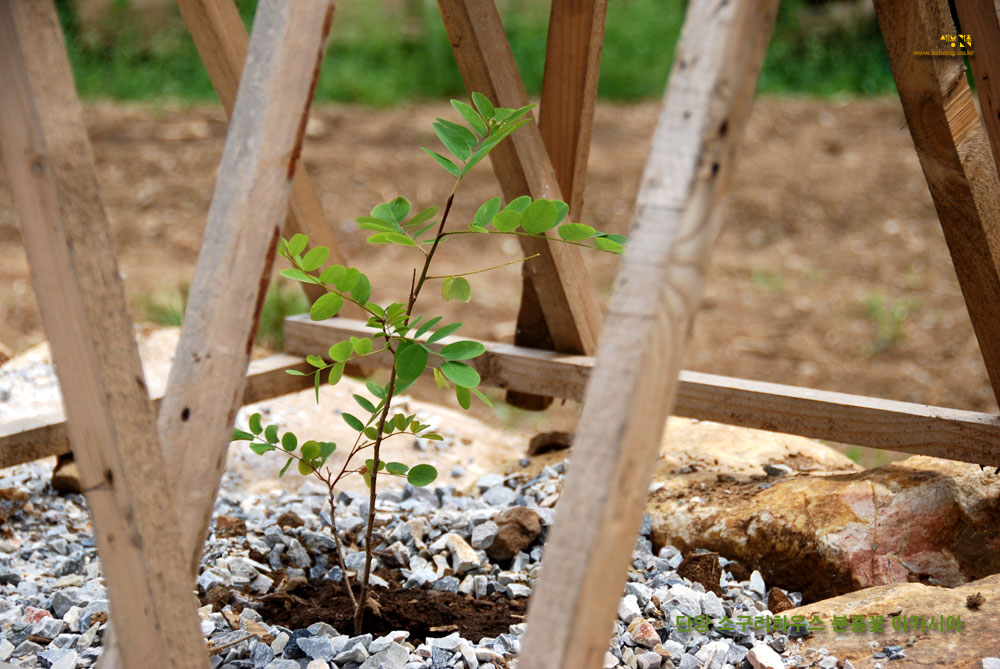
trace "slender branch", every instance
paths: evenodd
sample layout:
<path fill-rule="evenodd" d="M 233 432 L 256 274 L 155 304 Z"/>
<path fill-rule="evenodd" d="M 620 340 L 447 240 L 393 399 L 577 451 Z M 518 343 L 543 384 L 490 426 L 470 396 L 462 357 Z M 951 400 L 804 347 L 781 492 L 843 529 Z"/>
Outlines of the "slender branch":
<path fill-rule="evenodd" d="M 519 236 L 540 239 L 549 242 L 557 242 L 584 247 L 593 250 L 602 251 L 604 250 L 591 245 L 577 241 L 566 240 L 556 236 L 550 236 L 542 234 L 534 234 L 525 232 L 490 230 L 483 229 L 481 230 L 457 230 L 444 233 L 443 237 L 449 237 L 468 234 L 493 234 Z"/>
<path fill-rule="evenodd" d="M 358 609 L 358 601 L 355 596 L 349 577 L 342 546 L 336 524 L 336 509 L 334 493 L 334 485 L 331 485 L 329 480 L 325 480 L 328 486 L 331 524 L 331 531 L 335 544 L 338 561 L 341 569 L 345 585 L 355 611 Z"/>
<path fill-rule="evenodd" d="M 530 256 L 511 261 L 505 263 L 482 269 L 468 272 L 445 275 L 430 275 L 425 278 L 428 280 L 444 279 L 451 277 L 458 277 L 471 275 L 490 271 L 529 260 L 541 256 L 537 253 Z"/>

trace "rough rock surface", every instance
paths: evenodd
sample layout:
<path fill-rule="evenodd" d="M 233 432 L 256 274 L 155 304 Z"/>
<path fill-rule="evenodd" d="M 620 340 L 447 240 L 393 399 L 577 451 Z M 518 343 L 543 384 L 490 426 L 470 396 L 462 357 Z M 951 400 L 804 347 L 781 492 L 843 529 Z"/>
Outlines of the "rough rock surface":
<path fill-rule="evenodd" d="M 873 587 L 787 611 L 784 616 L 804 615 L 811 620 L 815 614 L 825 623 L 823 632 L 814 632 L 812 637 L 792 644 L 790 650 L 825 647 L 831 656 L 850 661 L 857 669 L 872 669 L 880 664 L 884 667 L 946 667 L 958 669 L 977 668 L 984 666 L 981 658 L 1000 655 L 996 632 L 996 621 L 1000 615 L 1000 575 L 994 575 L 953 589 L 910 583 Z M 834 616 L 882 616 L 886 620 L 883 633 L 852 631 L 833 632 L 832 625 Z M 948 618 L 961 617 L 961 631 L 948 629 Z M 966 603 L 979 592 L 983 600 L 977 608 L 970 608 Z M 888 657 L 897 646 L 905 656 L 887 663 Z M 932 615 L 937 622 L 937 629 L 928 629 Z M 945 630 L 940 629 L 940 616 L 945 619 Z M 916 616 L 921 616 L 921 628 L 917 628 Z M 903 620 L 911 629 L 905 631 Z"/>
<path fill-rule="evenodd" d="M 995 529 L 1000 506 L 1000 479 L 974 465 L 920 456 L 861 472 L 801 474 L 767 479 L 701 473 L 677 475 L 661 468 L 656 480 L 662 484 L 651 496 L 648 506 L 653 525 L 653 545 L 671 544 L 683 549 L 703 547 L 759 568 L 768 581 L 804 593 L 807 602 L 875 585 L 920 581 L 936 585 L 953 586 L 1000 571 L 1000 539 Z M 787 458 L 793 467 L 799 458 Z"/>
<path fill-rule="evenodd" d="M 498 561 L 506 561 L 512 559 L 517 553 L 526 549 L 540 534 L 542 527 L 538 514 L 530 509 L 523 507 L 514 507 L 497 515 L 493 520 L 498 527 L 498 531 L 492 543 L 486 550 L 491 559 Z"/>

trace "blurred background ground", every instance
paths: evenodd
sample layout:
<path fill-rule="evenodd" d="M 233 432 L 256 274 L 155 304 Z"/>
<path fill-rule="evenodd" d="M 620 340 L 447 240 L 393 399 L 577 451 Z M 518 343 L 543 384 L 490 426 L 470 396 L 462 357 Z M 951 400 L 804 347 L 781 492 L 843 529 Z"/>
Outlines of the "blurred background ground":
<path fill-rule="evenodd" d="M 997 410 L 937 219 L 893 87 L 874 21 L 862 4 L 785 2 L 736 170 L 706 288 L 685 361 L 686 369 L 989 412 Z M 84 2 L 94 17 L 60 2 L 98 167 L 101 194 L 112 225 L 116 252 L 137 321 L 179 324 L 225 137 L 225 120 L 171 5 L 143 0 L 158 7 L 139 13 L 128 2 Z M 402 300 L 412 267 L 405 249 L 367 246 L 352 220 L 382 202 L 403 194 L 419 206 L 441 205 L 451 184 L 417 147 L 433 145 L 432 118 L 454 114 L 442 96 L 462 94 L 446 39 L 433 19 L 436 3 L 385 1 L 380 32 L 366 3 L 339 3 L 328 61 L 303 153 L 331 223 L 342 237 L 344 254 L 372 277 L 379 300 Z M 672 48 L 654 33 L 677 34 L 683 3 L 646 0 L 610 2 L 603 70 L 602 99 L 597 111 L 583 220 L 606 232 L 627 233 Z M 0 174 L 0 345 L 21 352 L 43 338 L 12 202 Z M 472 305 L 426 301 L 426 308 L 466 322 L 466 335 L 504 341 L 513 337 L 520 285 L 517 266 L 474 277 Z M 531 91 L 538 88 L 546 16 L 535 2 L 501 2 Z M 441 273 L 467 271 L 517 258 L 517 243 L 469 236 L 455 239 L 441 258 Z M 502 406 L 481 414 L 500 425 L 550 429 L 570 426 L 577 407 L 558 407 L 540 416 Z M 278 348 L 280 316 L 306 307 L 296 288 L 277 282 L 268 301 L 263 344 Z M 500 192 L 486 165 L 470 178 L 458 198 L 455 221 L 468 221 L 477 204 Z M 609 297 L 617 259 L 585 253 L 594 287 L 604 301 Z M 891 455 L 847 447 L 848 454 L 868 465 L 883 463 Z M 161 30 L 150 30 L 138 17 L 162 12 Z M 433 398 L 433 386 L 415 391 Z"/>

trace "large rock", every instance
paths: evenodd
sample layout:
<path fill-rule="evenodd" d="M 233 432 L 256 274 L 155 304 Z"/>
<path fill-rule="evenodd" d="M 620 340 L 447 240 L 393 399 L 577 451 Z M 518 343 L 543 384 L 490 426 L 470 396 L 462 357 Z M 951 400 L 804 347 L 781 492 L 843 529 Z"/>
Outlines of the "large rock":
<path fill-rule="evenodd" d="M 831 655 L 850 662 L 858 669 L 872 669 L 879 663 L 883 667 L 946 667 L 960 669 L 983 668 L 982 658 L 1000 656 L 996 632 L 996 621 L 1000 615 L 1000 574 L 952 589 L 911 583 L 873 587 L 787 611 L 782 615 L 789 616 L 805 615 L 809 620 L 818 615 L 825 629 L 789 646 L 788 652 L 805 656 L 808 649 L 825 647 Z M 847 617 L 854 616 L 882 616 L 885 621 L 883 633 L 872 632 L 868 622 L 865 631 L 833 631 L 833 616 Z M 891 661 L 873 656 L 887 647 L 901 646 L 905 657 Z M 961 618 L 961 631 L 948 629 L 948 618 Z M 936 619 L 937 629 L 929 629 L 931 616 Z M 904 616 L 911 629 L 902 631 Z M 917 616 L 921 616 L 922 629 L 917 630 Z M 942 615 L 945 622 L 945 630 L 939 629 Z"/>
<path fill-rule="evenodd" d="M 809 602 L 871 586 L 912 581 L 953 586 L 1000 571 L 1000 537 L 995 530 L 1000 504 L 1000 478 L 974 465 L 920 456 L 862 472 L 823 473 L 821 466 L 806 474 L 795 464 L 801 457 L 784 459 L 797 473 L 777 478 L 699 472 L 680 475 L 661 468 L 656 477 L 663 486 L 652 495 L 648 507 L 652 518 L 654 546 L 670 543 L 682 549 L 707 548 L 761 569 L 766 581 L 793 590 L 801 590 Z"/>

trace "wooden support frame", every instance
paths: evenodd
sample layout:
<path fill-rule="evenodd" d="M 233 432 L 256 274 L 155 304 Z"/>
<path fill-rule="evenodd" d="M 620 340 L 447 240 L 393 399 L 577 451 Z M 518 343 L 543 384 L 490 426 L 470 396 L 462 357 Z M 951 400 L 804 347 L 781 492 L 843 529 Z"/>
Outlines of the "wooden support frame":
<path fill-rule="evenodd" d="M 35 290 L 60 381 L 69 428 L 104 570 L 122 662 L 127 666 L 208 666 L 206 650 L 197 622 L 189 575 L 181 558 L 180 531 L 165 471 L 122 282 L 112 250 L 110 229 L 98 193 L 95 167 L 54 4 L 35 0 L 1 0 L 0 11 L 0 152 L 21 225 Z"/>

